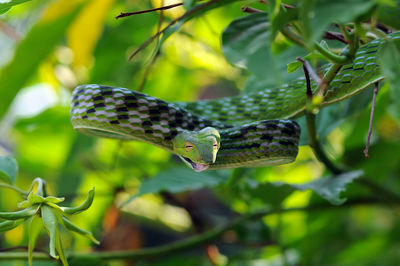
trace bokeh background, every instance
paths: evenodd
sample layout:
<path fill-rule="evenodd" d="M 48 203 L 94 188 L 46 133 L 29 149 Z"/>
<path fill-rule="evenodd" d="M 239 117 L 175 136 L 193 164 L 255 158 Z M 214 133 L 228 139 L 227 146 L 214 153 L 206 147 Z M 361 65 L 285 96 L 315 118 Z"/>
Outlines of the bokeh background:
<path fill-rule="evenodd" d="M 202 245 L 188 251 L 173 253 L 157 258 L 136 260 L 134 265 L 397 265 L 400 261 L 400 230 L 398 201 L 391 199 L 379 200 L 386 193 L 351 182 L 341 196 L 349 200 L 339 208 L 309 190 L 300 191 L 284 184 L 300 184 L 331 175 L 316 159 L 307 145 L 301 146 L 296 163 L 276 167 L 211 171 L 198 174 L 188 170 L 178 158 L 159 148 L 144 143 L 92 138 L 75 132 L 69 122 L 69 106 L 72 90 L 77 85 L 94 83 L 125 87 L 143 92 L 168 101 L 188 101 L 234 95 L 266 86 L 278 85 L 302 75 L 301 70 L 289 75 L 286 70 L 286 64 L 306 54 L 305 50 L 292 45 L 281 36 L 274 41 L 271 53 L 267 36 L 263 36 L 264 28 L 268 27 L 266 18 L 254 17 L 264 23 L 257 29 L 238 29 L 255 33 L 237 47 L 230 45 L 229 36 L 221 34 L 232 21 L 248 16 L 240 7 L 249 4 L 258 9 L 269 9 L 264 3 L 238 1 L 209 11 L 189 21 L 167 39 L 155 55 L 156 41 L 128 61 L 129 55 L 159 29 L 160 11 L 115 20 L 120 12 L 143 10 L 175 3 L 171 1 L 105 0 L 26 1 L 0 16 L 0 155 L 12 155 L 19 164 L 18 187 L 26 190 L 36 176 L 47 180 L 50 194 L 66 197 L 66 204 L 79 204 L 93 186 L 97 190 L 92 208 L 71 220 L 79 226 L 92 231 L 101 242 L 101 246 L 94 246 L 85 238 L 69 234 L 62 235 L 66 250 L 83 252 L 134 249 L 163 245 L 201 233 L 230 221 L 244 213 L 263 207 L 279 208 L 306 207 L 312 204 L 327 204 L 324 208 L 279 213 L 247 221 L 227 231 L 212 244 Z M 332 160 L 364 171 L 373 182 L 400 195 L 400 140 L 398 102 L 392 99 L 395 94 L 386 83 L 380 88 L 374 120 L 370 159 L 364 158 L 363 151 L 368 130 L 372 89 L 368 90 L 354 98 L 324 109 L 318 116 L 319 133 L 325 149 Z M 11 231 L 0 234 L 0 253 L 27 247 L 27 227 L 19 226 Z M 2 188 L 0 192 L 0 211 L 11 211 L 22 198 L 14 192 Z M 165 25 L 185 12 L 184 7 L 177 7 L 163 12 L 161 25 Z M 38 251 L 46 251 L 49 241 L 44 232 L 39 238 Z M 0 261 L 0 265 L 26 265 L 25 261 Z M 133 261 L 108 261 L 109 265 L 132 265 Z M 122 209 L 117 206 L 141 191 L 139 195 Z M 36 261 L 34 265 L 57 265 L 52 261 Z M 302 144 L 308 143 L 303 127 Z M 384 1 L 377 2 L 384 8 Z"/>

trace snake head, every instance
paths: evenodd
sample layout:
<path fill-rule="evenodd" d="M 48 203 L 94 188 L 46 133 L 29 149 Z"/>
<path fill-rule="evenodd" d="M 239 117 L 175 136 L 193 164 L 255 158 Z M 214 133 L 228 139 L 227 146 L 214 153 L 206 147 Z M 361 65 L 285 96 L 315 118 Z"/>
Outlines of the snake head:
<path fill-rule="evenodd" d="M 207 127 L 199 131 L 183 131 L 178 134 L 173 140 L 173 148 L 175 153 L 182 159 L 185 164 L 194 170 L 198 172 L 208 169 L 209 165 L 215 162 L 217 153 L 220 146 L 220 135 L 217 129 L 211 127 Z"/>

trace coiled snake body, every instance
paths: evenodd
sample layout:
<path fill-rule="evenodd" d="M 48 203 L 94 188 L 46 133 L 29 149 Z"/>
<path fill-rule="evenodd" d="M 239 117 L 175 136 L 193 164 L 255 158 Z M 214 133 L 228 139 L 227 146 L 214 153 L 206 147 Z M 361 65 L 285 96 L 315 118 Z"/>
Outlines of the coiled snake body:
<path fill-rule="evenodd" d="M 212 162 L 190 158 L 178 153 L 185 162 L 195 170 L 215 169 L 245 166 L 250 167 L 282 164 L 294 161 L 297 155 L 300 132 L 300 127 L 295 121 L 285 120 L 299 115 L 304 111 L 306 103 L 305 85 L 305 78 L 300 78 L 291 83 L 275 88 L 239 96 L 185 103 L 169 103 L 148 95 L 122 88 L 104 86 L 95 84 L 78 86 L 74 91 L 71 107 L 71 121 L 75 129 L 91 135 L 116 138 L 127 140 L 132 139 L 144 141 L 161 147 L 169 151 L 177 153 L 174 141 L 181 132 L 185 132 L 189 134 L 211 127 L 218 131 L 220 136 L 213 138 L 218 140 L 218 151 L 216 160 Z M 349 97 L 384 78 L 380 72 L 377 60 L 377 52 L 385 39 L 377 39 L 361 47 L 357 52 L 353 62 L 343 66 L 328 88 L 325 95 L 323 105 L 331 104 Z M 392 39 L 400 39 L 400 31 L 386 37 Z M 186 141 L 186 151 L 193 151 L 193 143 Z M 313 92 L 318 88 L 313 83 Z"/>

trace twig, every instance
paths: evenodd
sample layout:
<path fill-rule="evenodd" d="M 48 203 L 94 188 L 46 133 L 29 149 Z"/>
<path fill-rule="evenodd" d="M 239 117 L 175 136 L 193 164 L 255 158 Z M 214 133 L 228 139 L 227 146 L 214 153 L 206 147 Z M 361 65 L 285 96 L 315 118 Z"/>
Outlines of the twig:
<path fill-rule="evenodd" d="M 313 205 L 305 207 L 299 207 L 283 209 L 278 210 L 274 209 L 263 208 L 243 215 L 230 221 L 223 225 L 207 231 L 199 235 L 188 238 L 177 242 L 171 243 L 157 247 L 146 248 L 138 250 L 117 251 L 103 252 L 79 253 L 73 253 L 68 256 L 68 258 L 87 259 L 97 258 L 103 260 L 112 260 L 131 259 L 150 258 L 157 257 L 175 252 L 191 249 L 205 243 L 209 243 L 222 235 L 222 234 L 238 225 L 250 220 L 258 219 L 262 217 L 278 213 L 283 213 L 303 211 L 321 211 L 328 210 L 332 208 L 337 209 L 368 204 L 378 204 L 381 202 L 373 198 L 362 198 L 358 199 L 350 200 L 344 204 L 339 206 L 335 206 L 326 203 Z M 6 253 L 0 253 L 0 261 L 11 260 L 26 260 L 28 255 L 27 252 L 8 252 Z M 34 253 L 33 258 L 40 260 L 52 260 L 52 258 L 46 254 L 40 253 Z M 398 201 L 393 203 L 399 203 Z"/>
<path fill-rule="evenodd" d="M 346 42 L 344 35 L 337 32 L 327 31 L 326 31 L 323 36 L 324 39 L 333 40 L 337 40 L 343 43 L 348 44 L 347 40 Z"/>
<path fill-rule="evenodd" d="M 23 196 L 27 196 L 28 194 L 28 192 L 26 192 L 14 186 L 3 183 L 0 183 L 0 189 L 1 187 L 11 189 L 17 192 Z"/>
<path fill-rule="evenodd" d="M 141 92 L 143 89 L 147 81 L 148 76 L 150 73 L 151 69 L 159 55 L 160 51 L 159 42 L 160 44 L 160 35 L 158 35 L 156 44 L 154 54 L 150 62 L 146 68 L 142 77 L 141 83 L 139 85 L 137 89 L 137 91 Z M 164 20 L 164 13 L 161 9 L 160 16 L 157 27 L 157 33 L 160 32 L 162 24 Z M 164 3 L 164 1 L 162 0 L 162 6 Z"/>
<path fill-rule="evenodd" d="M 162 7 L 145 10 L 138 11 L 134 12 L 130 12 L 124 13 L 121 12 L 115 19 L 117 19 L 134 15 L 146 13 L 162 10 L 166 10 L 168 9 L 175 8 L 175 7 L 183 5 L 183 3 L 178 3 L 174 4 L 166 6 L 162 6 Z"/>
<path fill-rule="evenodd" d="M 307 130 L 309 137 L 309 144 L 319 161 L 321 161 L 326 167 L 328 169 L 334 174 L 339 174 L 343 172 L 343 170 L 336 166 L 327 156 L 323 150 L 321 145 L 319 141 L 316 129 L 316 124 L 315 122 L 316 116 L 307 106 L 305 115 L 306 115 Z M 312 98 L 313 98 L 311 86 L 310 75 L 309 70 L 312 70 L 313 73 L 315 73 L 310 66 L 307 61 L 299 58 L 297 59 L 303 64 L 303 68 L 306 80 L 306 84 L 307 104 L 308 106 L 312 105 Z M 318 85 L 321 86 L 327 82 L 321 80 Z"/>
<path fill-rule="evenodd" d="M 0 31 L 4 33 L 4 35 L 5 35 L 11 39 L 11 40 L 15 41 L 19 41 L 21 38 L 20 34 L 13 28 L 6 23 L 2 21 L 0 21 Z"/>
<path fill-rule="evenodd" d="M 290 30 L 288 29 L 290 28 L 283 26 L 281 29 L 282 34 L 288 39 L 292 41 L 292 42 L 301 46 L 305 48 L 306 48 L 306 46 L 302 38 L 298 36 Z"/>
<path fill-rule="evenodd" d="M 242 12 L 247 13 L 264 13 L 264 11 L 250 7 L 246 6 L 242 7 L 241 8 Z"/>
<path fill-rule="evenodd" d="M 374 87 L 372 103 L 370 117 L 368 133 L 366 144 L 366 146 L 363 152 L 366 158 L 370 158 L 369 153 L 370 140 L 372 132 L 372 127 L 374 115 L 374 111 L 375 107 L 377 92 L 378 94 L 379 83 L 375 83 L 375 87 Z"/>
<path fill-rule="evenodd" d="M 350 60 L 350 58 L 346 56 L 342 55 L 338 55 L 325 48 L 318 43 L 319 42 L 314 42 L 315 49 L 332 62 L 334 63 L 343 64 L 348 63 Z"/>
<path fill-rule="evenodd" d="M 304 60 L 299 57 L 297 57 L 297 60 L 303 64 L 303 69 L 305 73 L 307 84 L 307 95 L 308 97 L 312 97 L 312 93 L 310 79 L 309 81 L 309 76 L 310 74 L 312 78 L 316 83 L 318 87 L 323 86 L 324 80 L 319 77 L 311 66 L 307 60 Z"/>

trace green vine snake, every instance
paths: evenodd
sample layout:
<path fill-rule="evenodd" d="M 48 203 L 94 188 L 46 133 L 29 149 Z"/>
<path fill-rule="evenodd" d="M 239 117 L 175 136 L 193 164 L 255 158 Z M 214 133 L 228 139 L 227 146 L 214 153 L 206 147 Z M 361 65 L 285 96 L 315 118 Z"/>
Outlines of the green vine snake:
<path fill-rule="evenodd" d="M 206 100 L 184 103 L 169 103 L 148 95 L 123 88 L 106 86 L 94 84 L 78 86 L 73 92 L 71 107 L 71 121 L 75 129 L 90 135 L 128 140 L 138 140 L 150 143 L 177 154 L 189 167 L 196 171 L 212 169 L 277 165 L 293 162 L 297 156 L 300 133 L 300 127 L 296 122 L 288 119 L 301 115 L 306 107 L 305 78 L 300 78 L 289 84 L 285 84 L 277 88 L 270 88 L 249 94 L 212 100 Z M 384 78 L 377 63 L 377 53 L 386 39 L 376 39 L 358 49 L 353 62 L 343 66 L 327 88 L 322 106 L 346 99 Z M 389 39 L 400 39 L 400 31 L 386 36 Z M 314 94 L 318 87 L 314 83 L 312 87 Z"/>

